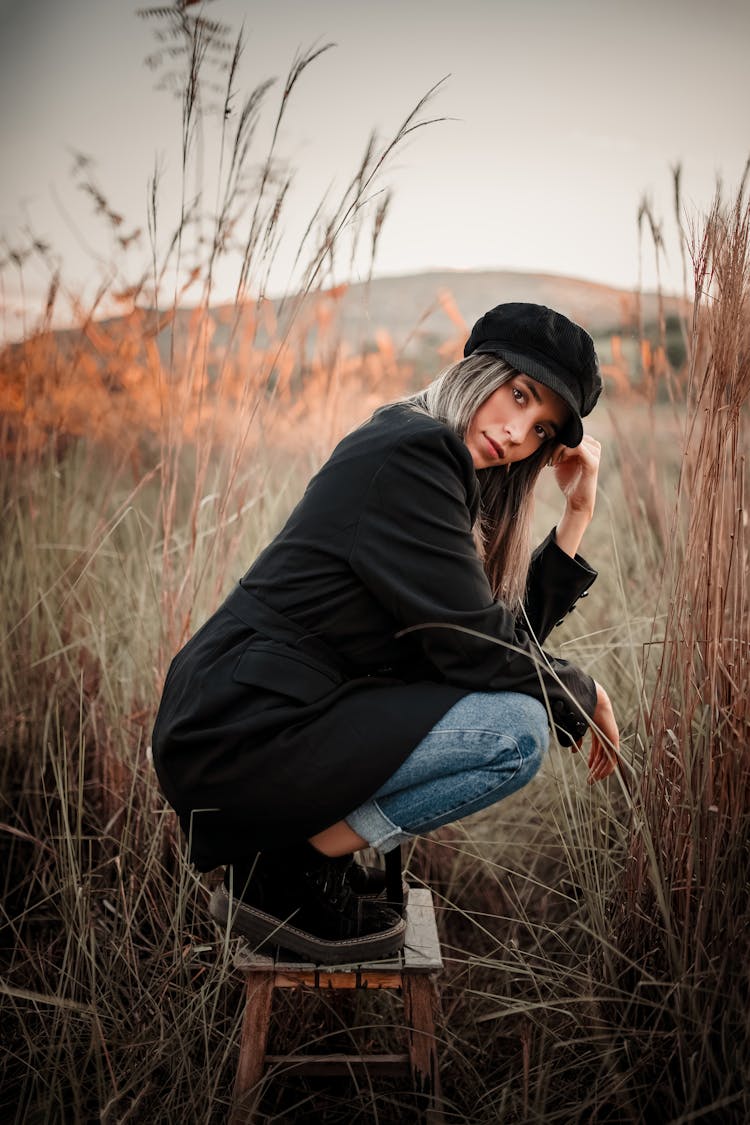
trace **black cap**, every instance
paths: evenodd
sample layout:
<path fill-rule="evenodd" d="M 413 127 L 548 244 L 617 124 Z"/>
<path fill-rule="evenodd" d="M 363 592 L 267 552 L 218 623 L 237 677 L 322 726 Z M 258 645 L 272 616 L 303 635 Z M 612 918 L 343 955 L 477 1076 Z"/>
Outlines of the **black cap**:
<path fill-rule="evenodd" d="M 542 305 L 518 302 L 498 305 L 479 319 L 474 326 L 464 349 L 464 355 L 488 353 L 500 356 L 521 372 L 540 382 L 558 394 L 571 409 L 571 415 L 556 439 L 568 447 L 575 447 L 582 441 L 583 429 L 581 418 L 589 414 L 596 404 L 602 388 L 598 360 L 592 339 L 586 331 L 563 315 Z"/>

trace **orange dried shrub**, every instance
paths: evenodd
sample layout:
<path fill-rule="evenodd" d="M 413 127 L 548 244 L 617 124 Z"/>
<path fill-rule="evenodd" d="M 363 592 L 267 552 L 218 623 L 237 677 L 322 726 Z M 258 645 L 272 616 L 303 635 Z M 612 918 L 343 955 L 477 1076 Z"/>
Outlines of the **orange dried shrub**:
<path fill-rule="evenodd" d="M 612 388 L 620 397 L 627 398 L 631 396 L 633 389 L 629 373 L 628 363 L 623 351 L 622 336 L 618 334 L 612 334 L 611 341 L 612 363 L 601 363 L 601 371 L 605 380 L 609 380 L 608 391 Z"/>
<path fill-rule="evenodd" d="M 439 355 L 445 364 L 451 364 L 460 360 L 463 356 L 463 349 L 470 330 L 468 325 L 458 308 L 453 294 L 448 289 L 441 289 L 438 295 L 438 303 L 440 308 L 444 312 L 455 328 L 454 334 L 444 343 L 439 347 Z"/>
<path fill-rule="evenodd" d="M 3 422 L 3 456 L 35 456 L 49 448 L 59 448 L 72 439 L 83 438 L 116 446 L 131 445 L 134 423 L 149 431 L 159 411 L 159 394 L 155 393 L 152 370 L 139 342 L 140 328 L 137 317 L 108 325 L 86 325 L 75 333 L 44 333 L 5 349 L 0 359 L 2 386 L 0 393 L 0 416 Z"/>
<path fill-rule="evenodd" d="M 342 286 L 307 303 L 295 321 L 293 334 L 281 326 L 270 300 L 248 308 L 196 309 L 166 319 L 137 308 L 126 317 L 98 323 L 86 322 L 77 330 L 64 333 L 43 332 L 5 350 L 0 357 L 0 452 L 4 456 L 36 457 L 48 449 L 61 450 L 72 440 L 84 439 L 125 454 L 135 446 L 153 447 L 178 442 L 233 442 L 239 436 L 252 447 L 256 439 L 286 448 L 298 447 L 310 437 L 315 448 L 323 451 L 345 428 L 384 401 L 403 392 L 412 369 L 399 363 L 390 336 L 379 331 L 375 353 L 355 356 L 338 338 L 338 303 L 346 288 Z M 292 434 L 290 422 L 305 431 Z"/>
<path fill-rule="evenodd" d="M 354 354 L 342 343 L 323 363 L 315 356 L 303 374 L 301 388 L 287 408 L 281 401 L 271 424 L 274 445 L 293 451 L 302 443 L 316 461 L 321 460 L 331 448 L 344 434 L 367 418 L 377 407 L 406 393 L 412 376 L 411 366 L 398 362 L 392 342 L 387 333 L 381 331 L 377 336 L 377 350 L 363 354 Z"/>

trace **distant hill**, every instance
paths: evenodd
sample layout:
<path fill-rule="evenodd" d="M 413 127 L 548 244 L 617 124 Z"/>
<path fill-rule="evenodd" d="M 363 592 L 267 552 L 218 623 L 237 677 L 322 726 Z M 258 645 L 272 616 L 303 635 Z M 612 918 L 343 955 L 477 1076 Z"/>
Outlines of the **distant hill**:
<path fill-rule="evenodd" d="M 365 285 L 352 285 L 343 300 L 343 318 L 348 328 L 355 333 L 381 327 L 386 328 L 398 340 L 404 339 L 412 332 L 422 316 L 428 313 L 419 331 L 445 336 L 451 334 L 452 326 L 445 312 L 439 307 L 438 298 L 441 292 L 449 293 L 469 327 L 484 312 L 496 304 L 509 301 L 527 301 L 547 305 L 561 311 L 596 335 L 637 326 L 637 299 L 633 292 L 579 279 L 553 275 L 508 271 L 472 271 L 442 270 L 413 275 L 377 278 L 369 284 L 368 310 L 362 310 Z M 642 300 L 644 317 L 655 321 L 657 314 L 657 295 L 647 293 Z M 669 305 L 677 307 L 673 299 Z"/>
<path fill-rule="evenodd" d="M 658 320 L 658 299 L 655 293 L 644 293 L 639 300 L 636 292 L 570 277 L 512 271 L 477 271 L 437 270 L 413 275 L 374 278 L 369 284 L 350 284 L 336 301 L 338 326 L 341 337 L 356 349 L 371 346 L 380 330 L 387 332 L 400 353 L 416 361 L 433 362 L 436 349 L 447 340 L 461 337 L 464 325 L 466 334 L 475 320 L 495 304 L 510 301 L 527 301 L 547 305 L 562 312 L 586 328 L 599 343 L 605 360 L 611 335 L 637 338 L 639 323 L 655 339 Z M 664 297 L 664 316 L 674 319 L 683 303 L 676 297 Z"/>

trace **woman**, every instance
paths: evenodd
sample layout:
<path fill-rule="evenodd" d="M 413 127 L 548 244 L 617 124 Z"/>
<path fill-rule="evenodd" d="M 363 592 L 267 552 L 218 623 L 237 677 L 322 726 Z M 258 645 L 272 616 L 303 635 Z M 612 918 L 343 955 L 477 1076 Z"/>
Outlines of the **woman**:
<path fill-rule="evenodd" d="M 357 850 L 371 845 L 387 853 L 409 838 L 488 806 L 529 781 L 541 763 L 551 723 L 560 742 L 577 749 L 592 722 L 589 781 L 605 778 L 617 764 L 618 730 L 606 691 L 582 671 L 540 649 L 550 630 L 594 581 L 597 573 L 576 553 L 594 507 L 600 446 L 581 426 L 602 388 L 591 337 L 564 316 L 540 305 L 501 304 L 477 321 L 460 360 L 420 394 L 381 409 L 342 441 L 312 481 L 287 522 L 220 608 L 175 657 L 168 674 L 153 738 L 154 760 L 164 792 L 181 817 L 193 861 L 202 871 L 226 864 L 225 885 L 212 896 L 213 916 L 260 944 L 274 942 L 308 959 L 331 963 L 389 955 L 403 943 L 404 921 L 377 893 L 382 887 L 351 859 Z M 566 500 L 562 519 L 532 556 L 527 546 L 533 489 L 541 470 L 551 462 Z"/>

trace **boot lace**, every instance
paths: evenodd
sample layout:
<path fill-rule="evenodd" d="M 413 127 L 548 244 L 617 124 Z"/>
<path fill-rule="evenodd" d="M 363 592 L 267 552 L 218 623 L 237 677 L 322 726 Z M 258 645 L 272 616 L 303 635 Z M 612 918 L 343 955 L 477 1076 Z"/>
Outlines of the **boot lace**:
<path fill-rule="evenodd" d="M 321 892 L 328 902 L 337 910 L 343 912 L 347 910 L 353 897 L 353 893 L 349 885 L 347 875 L 349 864 L 342 866 L 331 864 L 327 864 L 324 870 L 322 879 L 319 884 Z"/>

